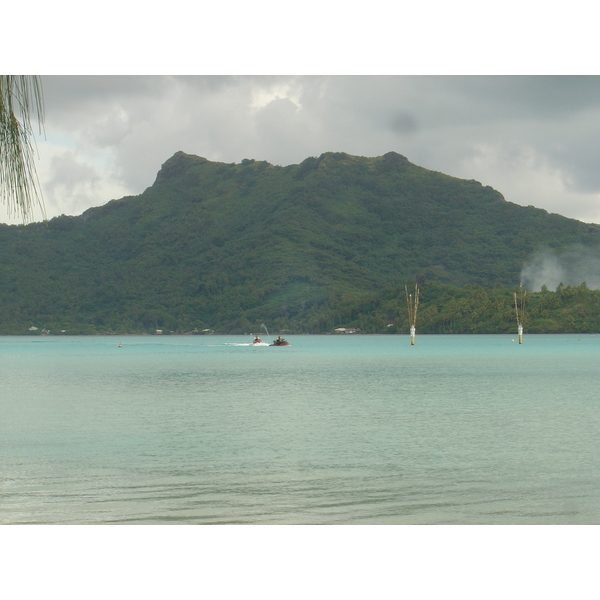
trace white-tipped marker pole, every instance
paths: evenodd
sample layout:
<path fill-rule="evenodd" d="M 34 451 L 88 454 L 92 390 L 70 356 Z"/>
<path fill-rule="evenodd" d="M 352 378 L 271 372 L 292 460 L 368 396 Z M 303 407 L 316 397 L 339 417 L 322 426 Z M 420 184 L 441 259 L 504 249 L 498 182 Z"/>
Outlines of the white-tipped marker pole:
<path fill-rule="evenodd" d="M 525 304 L 526 292 L 523 292 L 521 287 L 520 290 L 520 297 L 518 301 L 517 296 L 517 292 L 514 292 L 514 296 L 516 316 L 517 323 L 518 329 L 518 336 L 519 344 L 523 344 L 523 328 L 525 309 Z"/>
<path fill-rule="evenodd" d="M 419 301 L 419 289 L 418 284 L 415 284 L 415 295 L 409 294 L 407 286 L 405 284 L 405 288 L 407 304 L 410 329 L 411 346 L 415 344 L 416 325 L 417 313 Z"/>

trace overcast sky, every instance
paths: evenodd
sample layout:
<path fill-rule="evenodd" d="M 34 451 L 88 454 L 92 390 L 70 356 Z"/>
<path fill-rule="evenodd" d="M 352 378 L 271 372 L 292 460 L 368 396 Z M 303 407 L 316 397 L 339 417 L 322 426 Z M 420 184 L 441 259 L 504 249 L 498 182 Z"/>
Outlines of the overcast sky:
<path fill-rule="evenodd" d="M 477 180 L 500 191 L 508 201 L 541 208 L 587 222 L 600 222 L 600 77 L 594 76 L 131 76 L 47 76 L 42 76 L 45 104 L 45 136 L 37 137 L 37 168 L 49 218 L 60 214 L 77 215 L 87 209 L 127 195 L 139 194 L 152 184 L 162 163 L 179 150 L 215 161 L 240 163 L 246 157 L 278 165 L 290 165 L 331 150 L 372 157 L 394 151 L 404 155 L 414 164 L 460 178 Z"/>
<path fill-rule="evenodd" d="M 212 3 L 195 12 L 187 2 L 173 0 L 161 10 L 148 10 L 137 2 L 109 0 L 79 27 L 79 4 L 66 0 L 36 5 L 35 18 L 27 18 L 27 33 L 17 26 L 3 31 L 6 73 L 42 73 L 45 107 L 45 136 L 37 137 L 37 169 L 49 218 L 60 214 L 75 215 L 116 198 L 141 193 L 152 184 L 161 165 L 179 150 L 215 161 L 236 162 L 251 158 L 285 166 L 333 150 L 361 156 L 379 156 L 394 150 L 420 166 L 495 187 L 508 201 L 534 206 L 588 222 L 600 222 L 600 171 L 597 167 L 600 141 L 600 76 L 557 76 L 553 73 L 597 74 L 596 25 L 584 0 L 571 0 L 569 11 L 552 10 L 537 0 L 506 0 L 501 10 L 472 0 L 399 4 L 376 0 L 352 8 L 339 0 L 306 0 L 300 5 L 263 0 L 252 3 Z M 22 22 L 22 5 L 8 3 L 4 15 L 7 22 Z M 0 205 L 0 222 L 9 220 Z M 177 73 L 183 76 L 159 76 L 154 73 Z"/>

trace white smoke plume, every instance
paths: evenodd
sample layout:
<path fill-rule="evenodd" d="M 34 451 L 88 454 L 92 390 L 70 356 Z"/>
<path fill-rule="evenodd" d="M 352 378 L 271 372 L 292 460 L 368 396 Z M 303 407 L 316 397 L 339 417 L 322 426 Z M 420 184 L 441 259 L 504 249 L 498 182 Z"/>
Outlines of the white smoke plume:
<path fill-rule="evenodd" d="M 600 289 L 600 250 L 587 248 L 580 245 L 574 245 L 560 252 L 549 248 L 537 251 L 529 261 L 525 263 L 521 272 L 521 286 L 530 291 L 540 291 L 544 285 L 552 292 L 562 283 L 566 286 L 577 286 L 585 282 L 590 289 Z"/>

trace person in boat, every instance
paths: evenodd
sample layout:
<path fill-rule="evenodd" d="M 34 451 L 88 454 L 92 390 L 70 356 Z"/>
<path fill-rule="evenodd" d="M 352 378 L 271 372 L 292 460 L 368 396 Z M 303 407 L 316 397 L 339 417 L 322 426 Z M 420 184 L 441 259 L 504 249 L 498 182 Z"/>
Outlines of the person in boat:
<path fill-rule="evenodd" d="M 261 343 L 261 339 L 257 336 L 256 335 L 253 341 L 253 343 Z"/>

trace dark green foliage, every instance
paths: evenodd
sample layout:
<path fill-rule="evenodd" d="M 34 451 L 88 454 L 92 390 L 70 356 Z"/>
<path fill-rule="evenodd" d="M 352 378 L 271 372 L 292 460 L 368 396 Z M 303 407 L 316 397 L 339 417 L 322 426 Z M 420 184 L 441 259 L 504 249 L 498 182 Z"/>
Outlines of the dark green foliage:
<path fill-rule="evenodd" d="M 538 209 L 511 204 L 492 188 L 423 169 L 394 152 L 375 159 L 330 152 L 284 168 L 245 158 L 241 164 L 215 163 L 179 152 L 164 164 L 153 185 L 140 195 L 113 201 L 75 217 L 60 216 L 44 224 L 0 227 L 0 334 L 28 334 L 30 326 L 65 333 L 186 332 L 208 329 L 225 333 L 257 332 L 264 321 L 271 331 L 324 332 L 340 326 L 357 327 L 367 332 L 405 331 L 404 282 L 417 278 L 425 290 L 418 320 L 419 332 L 496 332 L 512 330 L 512 292 L 524 263 L 539 247 L 563 248 L 575 243 L 592 250 L 600 246 L 599 228 Z M 526 327 L 560 331 L 565 327 L 594 329 L 595 291 L 581 291 L 567 298 L 565 290 L 539 293 L 540 311 Z M 533 312 L 537 296 L 531 295 Z"/>
<path fill-rule="evenodd" d="M 484 334 L 517 332 L 516 314 L 514 302 L 514 289 L 467 286 L 460 288 L 436 282 L 430 282 L 422 287 L 417 322 L 417 330 L 422 333 L 432 333 L 436 334 L 451 333 L 457 334 L 480 333 Z M 556 292 L 547 291 L 526 293 L 524 328 L 527 333 L 600 333 L 600 290 L 590 290 L 584 282 L 578 286 L 560 286 Z M 358 303 L 346 309 L 346 314 L 351 316 L 343 326 L 350 328 L 358 328 L 367 333 L 409 333 L 409 324 L 404 287 L 385 289 L 369 302 Z"/>

